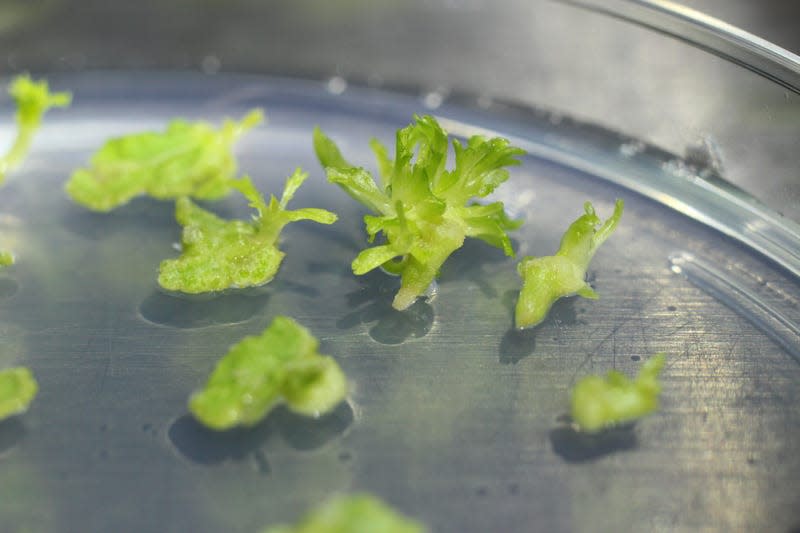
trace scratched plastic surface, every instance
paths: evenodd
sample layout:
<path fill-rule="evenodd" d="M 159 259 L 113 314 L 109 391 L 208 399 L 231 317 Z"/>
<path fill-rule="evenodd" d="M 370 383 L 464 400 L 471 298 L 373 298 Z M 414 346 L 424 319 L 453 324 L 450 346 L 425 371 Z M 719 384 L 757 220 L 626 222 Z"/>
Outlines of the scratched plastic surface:
<path fill-rule="evenodd" d="M 790 273 L 742 245 L 662 204 L 575 168 L 527 156 L 496 196 L 527 222 L 513 237 L 518 256 L 553 254 L 561 234 L 589 199 L 605 217 L 618 197 L 626 201 L 622 224 L 596 255 L 588 275 L 601 300 L 561 300 L 544 323 L 526 334 L 511 331 L 512 310 L 519 284 L 514 261 L 480 242 L 468 242 L 443 267 L 436 296 L 400 315 L 389 308 L 398 281 L 378 272 L 355 278 L 348 264 L 364 244 L 362 209 L 325 179 L 311 149 L 311 129 L 319 123 L 354 162 L 375 168 L 366 144 L 373 135 L 388 143 L 414 112 L 433 112 L 451 121 L 531 140 L 558 138 L 573 149 L 601 134 L 596 129 L 562 128 L 559 120 L 523 120 L 498 108 L 481 109 L 467 100 L 438 102 L 390 93 L 253 77 L 113 75 L 54 78 L 55 87 L 73 89 L 76 101 L 69 111 L 51 112 L 24 168 L 0 191 L 0 244 L 15 251 L 18 263 L 0 273 L 0 366 L 29 365 L 42 388 L 29 414 L 0 423 L 0 531 L 254 532 L 269 524 L 289 521 L 333 492 L 370 491 L 440 532 L 533 531 L 788 531 L 800 525 L 799 382 L 796 338 L 800 289 Z M 338 211 L 341 221 L 330 227 L 298 222 L 284 230 L 285 261 L 275 280 L 263 290 L 187 300 L 160 294 L 155 283 L 158 261 L 174 255 L 179 233 L 170 204 L 141 198 L 107 215 L 93 214 L 71 203 L 61 190 L 65 179 L 109 136 L 162 127 L 171 116 L 217 121 L 263 106 L 269 123 L 248 135 L 238 147 L 241 165 L 263 191 L 274 192 L 297 165 L 312 174 L 295 203 Z M 322 352 L 335 356 L 353 383 L 349 401 L 321 420 L 307 420 L 278 409 L 253 430 L 216 434 L 204 431 L 187 416 L 186 401 L 230 344 L 263 329 L 276 314 L 292 315 L 321 338 Z M 586 440 L 565 424 L 570 386 L 581 376 L 615 368 L 631 375 L 655 351 L 667 352 L 662 410 L 631 427 Z M 607 153 L 615 164 L 662 172 L 664 168 L 628 146 Z M 212 206 L 225 215 L 249 216 L 243 201 L 233 196 Z M 8 139 L 12 127 L 4 117 L 0 137 Z"/>

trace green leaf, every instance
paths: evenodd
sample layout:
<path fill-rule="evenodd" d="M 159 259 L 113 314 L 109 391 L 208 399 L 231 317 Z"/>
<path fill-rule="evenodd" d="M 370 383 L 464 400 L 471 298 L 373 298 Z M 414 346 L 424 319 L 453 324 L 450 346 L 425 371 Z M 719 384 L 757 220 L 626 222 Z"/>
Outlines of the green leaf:
<path fill-rule="evenodd" d="M 584 297 L 595 299 L 599 297 L 585 281 L 586 274 L 591 260 L 600 244 L 606 240 L 615 229 L 622 215 L 624 204 L 622 200 L 616 200 L 614 214 L 602 224 L 590 203 L 586 202 L 584 207 L 585 213 L 570 225 L 562 238 L 559 250 L 554 256 L 538 257 L 526 257 L 518 265 L 518 271 L 523 280 L 523 284 L 515 311 L 515 326 L 521 329 L 535 326 L 545 319 L 554 302 L 560 298 L 577 294 Z"/>
<path fill-rule="evenodd" d="M 370 147 L 375 155 L 378 164 L 379 172 L 381 179 L 381 184 L 385 190 L 390 184 L 394 163 L 389 157 L 387 148 L 378 140 L 373 138 L 370 142 Z M 332 167 L 336 165 L 328 165 Z"/>
<path fill-rule="evenodd" d="M 14 78 L 9 87 L 9 93 L 15 101 L 17 108 L 15 118 L 17 125 L 17 135 L 10 149 L 0 160 L 0 184 L 4 181 L 6 174 L 19 166 L 28 152 L 34 135 L 41 125 L 42 117 L 49 108 L 68 107 L 71 102 L 71 94 L 66 92 L 51 93 L 46 81 L 34 81 L 27 75 L 21 75 Z"/>
<path fill-rule="evenodd" d="M 24 367 L 8 368 L 0 371 L 0 420 L 25 412 L 36 395 L 38 391 L 38 385 L 30 370 Z"/>
<path fill-rule="evenodd" d="M 263 121 L 263 112 L 257 109 L 250 112 L 239 122 L 226 120 L 219 130 L 204 122 L 191 123 L 178 119 L 171 121 L 165 132 L 147 132 L 129 135 L 109 140 L 92 157 L 89 168 L 76 169 L 64 188 L 74 201 L 94 211 L 106 212 L 126 203 L 137 196 L 146 194 L 158 199 L 174 199 L 185 196 L 201 199 L 217 199 L 227 194 L 236 173 L 236 162 L 232 151 L 234 143 L 247 131 Z"/>
<path fill-rule="evenodd" d="M 371 140 L 371 148 L 376 155 L 381 176 L 381 190 L 366 170 L 354 167 L 345 161 L 335 144 L 319 130 L 315 130 L 314 147 L 331 183 L 339 185 L 352 197 L 374 212 L 364 218 L 370 243 L 377 234 L 383 234 L 387 244 L 363 251 L 352 264 L 354 273 L 362 274 L 380 266 L 401 276 L 401 287 L 392 304 L 396 309 L 403 310 L 424 294 L 448 257 L 463 244 L 465 237 L 476 237 L 513 255 L 513 250 L 507 232 L 517 228 L 522 223 L 508 219 L 500 202 L 487 205 L 469 205 L 473 198 L 485 197 L 510 176 L 504 167 L 519 163 L 515 158 L 525 152 L 512 146 L 504 139 L 487 139 L 477 136 L 470 138 L 465 146 L 454 140 L 455 168 L 447 171 L 448 136 L 433 116 L 415 116 L 415 122 L 397 132 L 394 160 L 390 158 L 386 149 L 376 140 Z"/>
<path fill-rule="evenodd" d="M 315 127 L 313 134 L 313 144 L 316 154 L 324 168 L 331 167 L 341 169 L 347 169 L 354 167 L 345 160 L 335 143 L 323 133 L 319 127 Z"/>
<path fill-rule="evenodd" d="M 389 261 L 402 254 L 397 251 L 393 245 L 382 245 L 362 250 L 352 263 L 352 270 L 357 275 L 361 275 L 381 266 Z"/>
<path fill-rule="evenodd" d="M 575 386 L 572 393 L 572 418 L 584 432 L 595 432 L 622 423 L 633 421 L 657 410 L 659 405 L 659 396 L 661 389 L 658 377 L 665 362 L 665 355 L 661 352 L 645 362 L 635 380 L 631 380 L 617 371 L 609 371 L 605 379 L 594 375 L 584 377 Z"/>
<path fill-rule="evenodd" d="M 464 219 L 467 225 L 466 234 L 470 237 L 478 238 L 497 248 L 501 248 L 507 256 L 515 256 L 507 231 L 518 229 L 522 224 L 522 220 L 511 220 L 506 213 L 502 202 L 495 202 L 487 205 L 481 205 L 477 204 L 464 208 Z"/>
<path fill-rule="evenodd" d="M 327 172 L 328 180 L 340 186 L 354 199 L 376 212 L 385 213 L 391 211 L 391 203 L 389 198 L 382 192 L 377 187 L 371 175 L 363 169 L 350 167 L 350 168 L 327 167 Z"/>
<path fill-rule="evenodd" d="M 520 164 L 514 157 L 525 154 L 524 150 L 510 146 L 508 140 L 501 138 L 487 139 L 481 136 L 474 136 L 469 139 L 466 148 L 457 141 L 453 141 L 456 158 L 456 171 L 450 173 L 443 179 L 437 192 L 441 195 L 451 198 L 455 201 L 463 203 L 472 197 L 483 197 L 494 191 L 499 185 L 508 179 L 508 172 L 505 167 Z"/>
<path fill-rule="evenodd" d="M 312 510 L 295 526 L 284 525 L 268 527 L 261 533 L 423 533 L 428 530 L 421 524 L 401 515 L 373 496 L 366 494 L 354 494 L 356 495 L 334 497 L 316 509 Z"/>
<path fill-rule="evenodd" d="M 290 318 L 279 315 L 259 336 L 248 336 L 234 346 L 217 364 L 203 389 L 193 394 L 189 401 L 189 409 L 197 420 L 214 430 L 225 430 L 238 426 L 251 426 L 261 421 L 277 403 L 286 402 L 289 408 L 301 414 L 315 417 L 330 411 L 347 396 L 346 378 L 336 362 L 332 358 L 318 354 L 318 342 L 309 331 Z"/>
<path fill-rule="evenodd" d="M 278 247 L 278 240 L 283 227 L 290 222 L 301 220 L 310 220 L 328 225 L 336 221 L 336 215 L 323 209 L 307 208 L 291 211 L 285 209 L 285 204 L 308 175 L 298 168 L 287 181 L 283 196 L 285 201 L 279 202 L 273 195 L 268 205 L 248 177 L 230 181 L 230 185 L 244 195 L 257 213 L 251 222 L 239 220 L 225 220 L 198 206 L 187 197 L 179 198 L 176 204 L 176 219 L 183 228 L 181 257 L 165 260 L 160 265 L 158 281 L 164 289 L 188 293 L 199 293 L 258 286 L 268 283 L 276 274 L 285 254 Z"/>

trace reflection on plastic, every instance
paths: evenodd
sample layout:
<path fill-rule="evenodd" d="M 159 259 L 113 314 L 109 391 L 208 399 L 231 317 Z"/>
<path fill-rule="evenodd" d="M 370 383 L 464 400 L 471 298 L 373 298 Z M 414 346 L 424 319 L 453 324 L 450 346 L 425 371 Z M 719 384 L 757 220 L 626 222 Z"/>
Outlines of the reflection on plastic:
<path fill-rule="evenodd" d="M 395 310 L 390 304 L 399 284 L 399 278 L 389 276 L 379 271 L 374 271 L 358 278 L 364 284 L 362 288 L 347 295 L 348 306 L 356 309 L 338 321 L 336 326 L 342 329 L 349 329 L 361 324 L 376 322 L 369 330 L 370 337 L 377 342 L 388 345 L 400 344 L 410 338 L 421 338 L 428 334 L 432 327 L 435 318 L 433 309 L 425 299 L 421 298 L 404 311 Z"/>
<path fill-rule="evenodd" d="M 269 299 L 269 294 L 264 292 L 254 293 L 239 293 L 223 294 L 210 299 L 188 298 L 168 295 L 159 291 L 154 291 L 139 305 L 139 311 L 142 317 L 149 322 L 160 325 L 185 329 L 206 327 L 214 325 L 239 323 L 248 320 L 262 310 Z"/>
<path fill-rule="evenodd" d="M 177 419 L 168 429 L 168 438 L 181 455 L 194 463 L 206 466 L 219 464 L 228 460 L 239 461 L 252 457 L 259 466 L 259 471 L 266 474 L 271 470 L 262 449 L 268 439 L 274 434 L 280 434 L 289 445 L 296 450 L 307 451 L 319 448 L 345 432 L 354 420 L 354 414 L 349 404 L 344 402 L 328 414 L 317 418 L 309 418 L 295 414 L 283 406 L 278 407 L 261 423 L 251 428 L 237 428 L 232 430 L 219 432 L 204 427 L 188 414 Z"/>
<path fill-rule="evenodd" d="M 499 355 L 499 360 L 501 364 L 515 364 L 535 351 L 535 347 L 536 329 L 519 330 L 515 328 L 510 328 L 504 335 L 500 344 Z"/>
<path fill-rule="evenodd" d="M 298 415 L 285 408 L 277 409 L 270 418 L 284 439 L 293 449 L 306 451 L 319 448 L 334 438 L 344 433 L 354 420 L 353 410 L 347 402 L 342 402 L 339 406 L 329 413 L 318 418 L 311 418 Z"/>
<path fill-rule="evenodd" d="M 607 455 L 633 449 L 637 446 L 637 440 L 633 425 L 630 424 L 592 434 L 580 432 L 570 426 L 564 426 L 550 430 L 550 439 L 553 451 L 569 463 L 581 463 L 596 460 Z"/>

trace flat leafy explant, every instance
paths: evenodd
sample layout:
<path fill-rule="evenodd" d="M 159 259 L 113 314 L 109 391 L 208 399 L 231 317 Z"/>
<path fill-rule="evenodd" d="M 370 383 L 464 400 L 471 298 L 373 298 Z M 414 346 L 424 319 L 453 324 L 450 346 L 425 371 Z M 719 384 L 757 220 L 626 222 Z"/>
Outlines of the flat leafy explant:
<path fill-rule="evenodd" d="M 64 92 L 50 93 L 47 81 L 34 81 L 27 75 L 20 75 L 13 79 L 9 88 L 9 93 L 15 101 L 17 108 L 15 118 L 18 129 L 16 138 L 10 149 L 0 160 L 0 184 L 4 181 L 6 173 L 18 167 L 28 152 L 33 136 L 40 126 L 43 116 L 48 109 L 55 107 L 68 107 L 71 102 L 71 93 Z"/>
<path fill-rule="evenodd" d="M 279 315 L 261 335 L 247 337 L 235 345 L 218 363 L 203 389 L 193 394 L 189 401 L 189 409 L 197 420 L 214 430 L 226 430 L 240 425 L 251 426 L 259 422 L 277 403 L 284 401 L 293 412 L 315 417 L 330 411 L 344 399 L 348 391 L 347 380 L 334 358 L 317 353 L 318 342 L 309 331 L 290 318 Z"/>
<path fill-rule="evenodd" d="M 613 370 L 608 372 L 606 378 L 594 375 L 584 377 L 575 386 L 572 393 L 572 418 L 584 432 L 595 432 L 617 424 L 633 421 L 658 409 L 661 387 L 658 381 L 658 376 L 665 362 L 665 354 L 656 355 L 645 362 L 635 380 L 631 380 L 621 373 Z"/>
<path fill-rule="evenodd" d="M 176 220 L 183 226 L 182 243 L 182 253 L 179 258 L 166 260 L 161 263 L 158 281 L 164 289 L 189 293 L 213 292 L 231 288 L 241 288 L 264 285 L 274 277 L 285 255 L 277 246 L 281 230 L 287 223 L 302 220 L 309 220 L 328 225 L 336 221 L 336 214 L 323 209 L 305 208 L 291 211 L 286 209 L 286 205 L 309 174 L 297 169 L 287 180 L 280 202 L 272 195 L 268 205 L 248 177 L 230 181 L 230 185 L 242 193 L 257 212 L 252 222 L 237 220 L 225 220 L 198 206 L 185 196 L 177 200 L 176 207 Z"/>
<path fill-rule="evenodd" d="M 22 367 L 17 367 L 0 370 L 0 420 L 25 412 L 38 391 L 38 385 L 29 369 Z"/>
<path fill-rule="evenodd" d="M 347 163 L 334 143 L 317 128 L 314 132 L 314 147 L 330 182 L 338 184 L 351 196 L 377 214 L 364 216 L 370 243 L 380 231 L 385 237 L 386 243 L 363 250 L 352 263 L 353 272 L 359 276 L 379 267 L 401 276 L 401 287 L 393 302 L 393 308 L 404 310 L 426 291 L 447 258 L 462 245 L 466 237 L 475 237 L 501 249 L 511 257 L 514 253 L 506 231 L 518 228 L 522 221 L 512 221 L 505 213 L 502 201 L 484 205 L 469 203 L 473 198 L 486 196 L 507 179 L 510 173 L 504 168 L 519 163 L 515 156 L 525 154 L 523 150 L 510 146 L 506 139 L 472 136 L 465 145 L 454 139 L 455 168 L 447 171 L 448 141 L 447 134 L 432 116 L 415 117 L 415 122 L 397 132 L 394 162 L 389 158 L 387 149 L 373 138 L 371 146 L 377 157 L 382 186 L 377 186 L 370 172 Z"/>
<path fill-rule="evenodd" d="M 616 200 L 614 214 L 602 224 L 591 203 L 584 203 L 585 214 L 572 223 L 563 236 L 558 251 L 554 256 L 538 257 L 525 257 L 518 265 L 518 272 L 524 281 L 516 307 L 515 316 L 516 327 L 521 329 L 535 326 L 545 319 L 553 303 L 560 298 L 576 294 L 591 299 L 597 299 L 598 295 L 584 279 L 590 262 L 597 249 L 613 232 L 622 215 L 624 205 L 622 200 Z"/>
<path fill-rule="evenodd" d="M 423 525 L 400 515 L 375 497 L 367 494 L 356 494 L 358 495 L 336 497 L 309 513 L 295 526 L 282 525 L 267 528 L 261 533 L 423 533 L 427 530 Z"/>
<path fill-rule="evenodd" d="M 259 109 L 251 110 L 239 123 L 227 119 L 219 130 L 204 122 L 188 122 L 178 119 L 171 121 L 165 132 L 146 132 L 110 139 L 92 157 L 90 167 L 75 170 L 64 188 L 74 201 L 94 211 L 107 212 L 144 193 L 158 199 L 174 199 L 185 196 L 201 199 L 218 199 L 230 192 L 230 182 L 235 177 L 237 165 L 232 150 L 234 143 L 247 131 L 263 121 L 263 112 Z"/>

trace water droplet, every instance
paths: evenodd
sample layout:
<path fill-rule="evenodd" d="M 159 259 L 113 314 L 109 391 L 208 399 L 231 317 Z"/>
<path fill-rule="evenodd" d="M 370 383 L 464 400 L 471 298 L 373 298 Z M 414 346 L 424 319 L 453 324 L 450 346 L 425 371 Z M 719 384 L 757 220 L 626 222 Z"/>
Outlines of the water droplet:
<path fill-rule="evenodd" d="M 619 149 L 620 153 L 623 157 L 630 158 L 644 151 L 646 145 L 642 141 L 634 140 L 622 144 Z"/>
<path fill-rule="evenodd" d="M 637 446 L 637 439 L 632 425 L 614 428 L 591 434 L 577 431 L 572 427 L 560 427 L 550 431 L 550 440 L 553 451 L 569 463 L 582 463 L 596 460 L 607 455 L 633 449 Z"/>
<path fill-rule="evenodd" d="M 392 345 L 399 344 L 410 338 L 422 338 L 430 331 L 434 321 L 434 310 L 424 299 L 419 299 L 405 311 L 398 311 L 388 306 L 382 309 L 380 314 L 372 319 L 377 318 L 378 322 L 369 330 L 369 334 L 372 339 L 382 344 Z"/>
<path fill-rule="evenodd" d="M 683 270 L 682 266 L 688 261 L 692 261 L 693 257 L 689 254 L 685 253 L 678 253 L 680 254 L 675 254 L 669 257 L 670 270 L 676 274 L 682 274 Z"/>
<path fill-rule="evenodd" d="M 270 417 L 271 421 L 275 423 L 285 441 L 296 450 L 307 451 L 317 449 L 343 433 L 351 426 L 354 420 L 354 413 L 350 405 L 346 402 L 342 402 L 339 406 L 329 413 L 315 418 L 306 417 L 296 414 L 285 408 L 277 408 Z"/>
<path fill-rule="evenodd" d="M 499 361 L 503 364 L 515 364 L 535 351 L 535 346 L 536 336 L 535 329 L 526 329 L 522 330 L 514 329 L 510 329 L 504 335 L 500 343 L 499 352 Z M 557 341 L 557 338 L 552 339 Z"/>
<path fill-rule="evenodd" d="M 677 310 L 676 306 L 672 305 L 669 305 L 667 308 L 668 311 L 675 311 Z"/>
<path fill-rule="evenodd" d="M 326 88 L 328 92 L 335 95 L 339 95 L 343 93 L 347 88 L 348 84 L 344 78 L 340 76 L 334 76 L 329 79 L 327 83 Z"/>
<path fill-rule="evenodd" d="M 206 327 L 214 325 L 229 324 L 244 322 L 260 312 L 264 307 L 269 299 L 269 293 L 255 291 L 245 291 L 216 295 L 209 299 L 197 298 L 190 298 L 168 295 L 158 291 L 154 291 L 139 305 L 139 314 L 147 321 L 155 324 L 186 329 Z"/>
<path fill-rule="evenodd" d="M 440 107 L 444 101 L 444 95 L 440 92 L 436 91 L 432 91 L 423 96 L 423 104 L 429 109 L 434 110 Z"/>
<path fill-rule="evenodd" d="M 434 301 L 439 292 L 439 285 L 437 281 L 433 280 L 429 285 L 425 292 L 423 296 L 428 302 Z"/>
<path fill-rule="evenodd" d="M 167 436 L 177 452 L 183 457 L 194 463 L 202 465 L 214 465 L 230 459 L 241 460 L 260 448 L 273 430 L 268 423 L 261 423 L 251 428 L 243 429 L 239 428 L 226 431 L 215 431 L 205 428 L 189 415 L 184 415 L 171 424 L 167 432 Z"/>
<path fill-rule="evenodd" d="M 217 74 L 221 67 L 221 60 L 215 55 L 207 55 L 201 59 L 201 68 L 204 73 L 210 75 Z"/>

